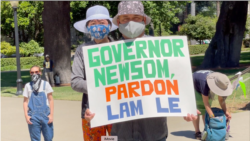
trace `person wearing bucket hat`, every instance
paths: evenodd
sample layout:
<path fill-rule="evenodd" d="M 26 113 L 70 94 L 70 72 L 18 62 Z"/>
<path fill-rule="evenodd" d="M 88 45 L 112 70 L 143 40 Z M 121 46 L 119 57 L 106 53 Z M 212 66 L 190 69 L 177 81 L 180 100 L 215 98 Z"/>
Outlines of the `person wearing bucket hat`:
<path fill-rule="evenodd" d="M 228 77 L 224 74 L 218 72 L 214 72 L 209 70 L 201 70 L 193 73 L 193 79 L 195 91 L 196 100 L 196 104 L 199 111 L 200 111 L 203 118 L 203 123 L 205 119 L 205 111 L 206 113 L 206 110 L 210 117 L 213 117 L 213 113 L 210 107 L 214 96 L 214 94 L 218 95 L 218 99 L 222 109 L 224 112 L 228 120 L 232 119 L 231 118 L 231 115 L 227 110 L 225 99 L 228 96 L 232 94 L 233 90 L 231 83 Z M 193 123 L 195 130 L 195 138 L 197 139 L 201 139 L 201 133 L 199 127 L 199 115 L 197 119 L 198 120 L 194 120 Z"/>
<path fill-rule="evenodd" d="M 167 120 L 166 117 L 158 117 L 156 118 L 148 118 L 142 119 L 123 122 L 113 124 L 111 134 L 113 136 L 118 136 L 118 140 L 125 141 L 140 141 L 138 140 L 145 141 L 166 141 L 168 134 Z M 144 13 L 144 7 L 141 1 L 121 1 L 118 6 L 118 13 L 113 19 L 113 23 L 119 27 L 119 30 L 122 34 L 122 39 L 133 39 L 143 37 L 151 37 L 145 35 L 145 25 L 147 25 L 151 22 L 151 18 Z M 188 114 L 184 119 L 187 121 L 191 121 L 197 118 L 197 116 Z M 198 110 L 197 113 L 201 113 Z"/>
<path fill-rule="evenodd" d="M 87 9 L 86 15 L 86 19 L 79 21 L 74 24 L 74 27 L 79 31 L 85 33 L 90 33 L 94 40 L 91 41 L 80 45 L 76 50 L 72 67 L 71 82 L 71 86 L 73 90 L 83 93 L 82 102 L 82 109 L 81 113 L 82 123 L 83 137 L 85 141 L 89 141 L 92 140 L 97 141 L 101 141 L 101 136 L 106 136 L 106 129 L 110 135 L 112 125 L 108 125 L 94 128 L 90 128 L 90 122 L 89 124 L 90 119 L 92 119 L 95 114 L 90 112 L 89 108 L 88 99 L 88 95 L 86 78 L 84 60 L 82 49 L 84 47 L 91 45 L 99 44 L 103 43 L 112 42 L 113 40 L 112 38 L 108 37 L 109 32 L 117 29 L 117 26 L 112 23 L 112 18 L 110 18 L 109 13 L 106 7 L 100 5 L 96 5 Z"/>
<path fill-rule="evenodd" d="M 113 124 L 112 126 L 111 135 L 114 136 L 118 136 L 118 141 L 166 141 L 168 134 L 168 130 L 166 117 L 159 117 L 155 118 L 148 118 L 136 120 L 122 122 Z M 119 30 L 122 34 L 122 40 L 127 39 L 133 39 L 143 37 L 151 37 L 144 35 L 145 29 L 145 25 L 149 25 L 151 18 L 144 13 L 144 9 L 143 4 L 139 1 L 121 1 L 118 6 L 118 13 L 113 19 L 113 23 L 118 26 L 119 26 Z M 189 115 L 183 118 L 187 121 L 192 121 L 198 117 L 193 115 L 187 114 Z M 199 111 L 196 112 L 199 113 Z"/>
<path fill-rule="evenodd" d="M 125 39 L 131 39 L 141 37 L 145 36 L 144 35 L 145 29 L 145 25 L 147 25 L 151 22 L 151 18 L 144 13 L 144 8 L 143 4 L 139 1 L 123 1 L 119 3 L 118 8 L 118 13 L 113 19 L 113 23 L 118 26 L 119 26 L 119 30 L 122 34 L 122 37 Z"/>

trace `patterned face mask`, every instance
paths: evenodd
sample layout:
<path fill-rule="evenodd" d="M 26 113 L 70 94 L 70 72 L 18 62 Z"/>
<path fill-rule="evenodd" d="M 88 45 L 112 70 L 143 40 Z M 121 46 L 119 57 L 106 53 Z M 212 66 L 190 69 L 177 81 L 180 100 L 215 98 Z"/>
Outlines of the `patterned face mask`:
<path fill-rule="evenodd" d="M 110 25 L 94 25 L 87 27 L 88 31 L 91 35 L 93 37 L 96 39 L 102 39 L 109 34 L 110 30 Z"/>
<path fill-rule="evenodd" d="M 33 83 L 32 87 L 34 92 L 38 92 L 38 91 L 40 87 L 41 81 L 41 75 L 39 74 L 35 74 L 31 75 L 31 80 Z"/>

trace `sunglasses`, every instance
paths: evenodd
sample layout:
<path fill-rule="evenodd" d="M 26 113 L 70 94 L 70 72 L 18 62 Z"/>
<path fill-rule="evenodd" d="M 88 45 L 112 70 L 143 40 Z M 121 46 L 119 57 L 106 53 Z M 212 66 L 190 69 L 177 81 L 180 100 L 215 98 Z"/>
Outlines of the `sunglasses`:
<path fill-rule="evenodd" d="M 40 72 L 38 71 L 33 71 L 35 72 L 31 72 L 29 73 L 33 75 L 34 73 L 37 74 Z"/>

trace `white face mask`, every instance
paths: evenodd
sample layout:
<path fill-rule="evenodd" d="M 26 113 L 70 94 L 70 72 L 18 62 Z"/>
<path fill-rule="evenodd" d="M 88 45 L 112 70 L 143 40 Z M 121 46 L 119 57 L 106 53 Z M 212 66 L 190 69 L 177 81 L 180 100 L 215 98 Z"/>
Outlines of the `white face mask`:
<path fill-rule="evenodd" d="M 145 29 L 145 26 L 144 21 L 140 22 L 138 22 L 130 21 L 130 22 L 123 24 L 119 24 L 119 31 L 127 37 L 131 38 L 135 38 L 139 36 Z"/>

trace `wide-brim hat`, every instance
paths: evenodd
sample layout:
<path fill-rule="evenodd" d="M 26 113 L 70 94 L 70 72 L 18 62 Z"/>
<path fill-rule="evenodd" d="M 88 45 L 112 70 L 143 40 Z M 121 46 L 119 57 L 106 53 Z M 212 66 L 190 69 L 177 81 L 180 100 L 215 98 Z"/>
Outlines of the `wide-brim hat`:
<path fill-rule="evenodd" d="M 209 74 L 207 77 L 207 82 L 209 87 L 211 91 L 217 95 L 222 96 L 228 96 L 232 94 L 233 90 L 233 88 L 229 79 L 226 75 L 221 73 L 216 72 Z"/>
<path fill-rule="evenodd" d="M 110 16 L 108 11 L 106 7 L 98 5 L 91 7 L 87 10 L 86 17 L 86 19 L 84 20 L 79 21 L 74 24 L 74 27 L 79 31 L 84 33 L 88 33 L 88 31 L 86 27 L 86 23 L 91 20 L 98 19 L 106 19 L 110 20 L 111 24 L 112 22 L 112 18 Z M 116 30 L 118 27 L 114 24 L 112 24 L 111 27 L 110 31 Z"/>
<path fill-rule="evenodd" d="M 144 13 L 144 8 L 143 4 L 139 1 L 123 1 L 119 3 L 118 8 L 118 13 L 113 19 L 113 23 L 118 26 L 117 19 L 120 15 L 133 14 L 144 16 L 146 19 L 146 25 L 147 25 L 151 22 L 151 18 Z"/>

